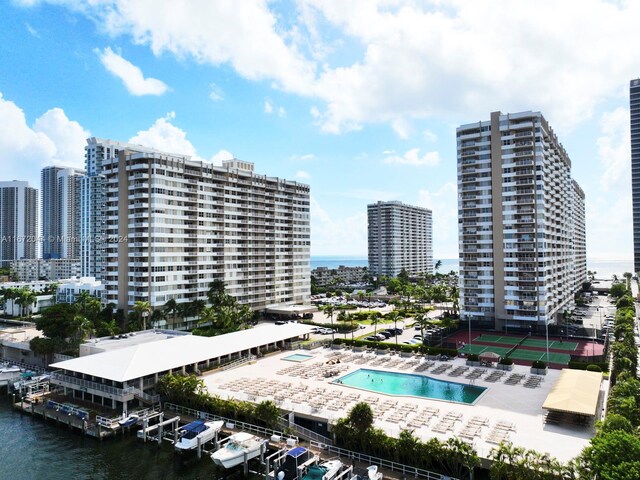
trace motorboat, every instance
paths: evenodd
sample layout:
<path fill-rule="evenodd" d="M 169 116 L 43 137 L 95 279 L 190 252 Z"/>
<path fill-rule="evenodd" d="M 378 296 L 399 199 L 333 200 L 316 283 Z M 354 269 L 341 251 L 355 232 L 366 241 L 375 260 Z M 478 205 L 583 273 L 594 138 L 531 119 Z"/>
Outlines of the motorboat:
<path fill-rule="evenodd" d="M 302 477 L 302 480 L 331 480 L 336 477 L 342 468 L 343 464 L 339 459 L 332 459 L 320 463 L 316 465 L 312 465 L 307 469 L 307 473 Z"/>
<path fill-rule="evenodd" d="M 358 471 L 354 468 L 354 475 L 349 480 L 383 480 L 383 474 L 378 471 L 378 465 L 371 465 L 364 470 Z"/>
<path fill-rule="evenodd" d="M 200 445 L 202 445 L 214 439 L 223 426 L 224 422 L 220 421 L 205 422 L 204 420 L 197 420 L 177 429 L 176 435 L 177 433 L 177 440 L 174 446 L 177 451 L 182 452 L 195 449 Z"/>
<path fill-rule="evenodd" d="M 5 373 L 19 373 L 22 371 L 20 367 L 13 365 L 4 365 L 0 370 L 0 374 Z"/>
<path fill-rule="evenodd" d="M 318 457 L 304 447 L 297 446 L 291 449 L 287 452 L 282 465 L 275 476 L 279 480 L 296 480 L 301 477 L 308 466 L 318 461 Z"/>
<path fill-rule="evenodd" d="M 121 419 L 118 422 L 119 426 L 122 427 L 129 427 L 137 423 L 140 419 L 139 415 L 135 414 L 131 414 L 129 415 L 123 415 Z"/>
<path fill-rule="evenodd" d="M 262 446 L 266 441 L 265 439 L 258 437 L 246 432 L 240 432 L 230 436 L 224 446 L 211 454 L 211 457 L 214 463 L 228 469 L 241 464 L 245 461 L 257 457 L 261 452 Z"/>

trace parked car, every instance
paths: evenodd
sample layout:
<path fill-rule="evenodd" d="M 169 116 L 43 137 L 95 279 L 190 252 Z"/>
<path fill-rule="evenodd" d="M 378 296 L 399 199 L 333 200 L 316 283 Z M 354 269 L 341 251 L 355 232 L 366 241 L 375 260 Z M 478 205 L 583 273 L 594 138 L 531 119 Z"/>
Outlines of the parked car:
<path fill-rule="evenodd" d="M 376 334 L 376 336 L 370 335 L 372 336 L 365 337 L 364 340 L 367 341 L 379 341 L 379 340 Z"/>
<path fill-rule="evenodd" d="M 275 323 L 275 325 L 284 325 L 288 323 L 288 321 L 282 320 L 277 320 Z"/>

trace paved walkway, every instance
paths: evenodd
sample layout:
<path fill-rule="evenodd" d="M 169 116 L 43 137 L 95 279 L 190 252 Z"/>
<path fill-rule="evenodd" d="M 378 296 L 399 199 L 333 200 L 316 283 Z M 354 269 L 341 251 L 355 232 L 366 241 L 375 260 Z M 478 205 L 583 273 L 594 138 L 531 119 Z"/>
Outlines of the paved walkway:
<path fill-rule="evenodd" d="M 487 388 L 475 405 L 470 405 L 417 397 L 387 395 L 353 388 L 333 383 L 339 377 L 363 367 L 406 373 L 425 374 L 435 378 L 468 384 L 472 381 L 464 377 L 474 369 L 470 369 L 457 378 L 447 375 L 457 367 L 464 367 L 466 361 L 459 359 L 448 362 L 437 362 L 421 371 L 415 372 L 426 365 L 424 359 L 408 359 L 395 355 L 358 354 L 347 351 L 340 351 L 341 363 L 335 363 L 336 352 L 324 348 L 308 352 L 287 352 L 267 357 L 255 363 L 222 373 L 209 374 L 203 378 L 209 392 L 223 397 L 257 401 L 271 399 L 277 402 L 281 408 L 298 412 L 303 415 L 331 421 L 345 416 L 350 408 L 359 401 L 367 401 L 375 411 L 375 425 L 396 437 L 403 428 L 413 430 L 414 434 L 424 440 L 434 437 L 444 439 L 454 436 L 470 441 L 482 457 L 487 457 L 497 439 L 505 438 L 516 445 L 548 453 L 564 461 L 577 456 L 594 434 L 593 428 L 547 425 L 543 421 L 545 412 L 541 407 L 560 373 L 552 369 L 537 388 L 525 388 L 522 380 L 516 385 L 505 384 L 506 376 L 494 383 L 486 380 L 492 368 L 472 383 Z M 298 363 L 283 360 L 293 353 L 312 354 L 313 359 Z M 529 378 L 529 368 L 516 366 L 513 372 Z M 440 374 L 435 373 L 442 364 L 447 368 Z"/>

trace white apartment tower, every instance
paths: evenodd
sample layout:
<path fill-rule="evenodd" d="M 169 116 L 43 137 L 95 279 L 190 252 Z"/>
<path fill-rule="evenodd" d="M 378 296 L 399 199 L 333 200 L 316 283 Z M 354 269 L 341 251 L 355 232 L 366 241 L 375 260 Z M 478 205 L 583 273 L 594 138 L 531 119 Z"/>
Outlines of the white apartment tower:
<path fill-rule="evenodd" d="M 570 159 L 545 119 L 538 111 L 512 114 L 493 112 L 490 120 L 461 126 L 457 130 L 460 274 L 460 303 L 462 316 L 474 323 L 501 329 L 506 327 L 525 328 L 552 323 L 573 306 L 573 295 L 586 279 L 586 262 L 584 194 L 576 182 L 572 180 Z"/>
<path fill-rule="evenodd" d="M 119 308 L 128 309 L 137 301 L 149 301 L 153 307 L 160 307 L 170 299 L 180 302 L 206 299 L 209 283 L 214 280 L 223 280 L 230 295 L 253 308 L 262 308 L 274 304 L 294 304 L 308 301 L 310 296 L 309 185 L 253 173 L 253 164 L 236 160 L 225 162 L 222 167 L 181 156 L 153 151 L 142 151 L 120 150 L 117 157 L 104 158 L 101 172 L 105 179 L 107 196 L 105 215 L 106 234 L 104 279 L 107 290 L 107 302 L 117 303 Z"/>
<path fill-rule="evenodd" d="M 0 266 L 9 267 L 12 260 L 36 258 L 37 228 L 37 189 L 30 187 L 27 181 L 12 181 L 0 182 Z"/>
<path fill-rule="evenodd" d="M 106 139 L 92 137 L 87 139 L 87 144 L 85 148 L 85 165 L 86 175 L 80 182 L 80 202 L 81 206 L 80 225 L 80 249 L 81 271 L 83 277 L 93 277 L 100 280 L 104 278 L 105 266 L 106 211 L 107 192 L 106 187 L 106 179 L 102 174 L 103 163 L 107 160 L 117 158 L 120 151 L 126 149 L 136 151 L 155 152 L 155 150 L 137 145 Z"/>
<path fill-rule="evenodd" d="M 368 254 L 369 270 L 372 275 L 377 276 L 382 275 L 396 277 L 403 269 L 410 275 L 416 275 L 433 272 L 432 229 L 432 212 L 428 209 L 404 204 L 398 201 L 388 201 L 368 205 Z"/>

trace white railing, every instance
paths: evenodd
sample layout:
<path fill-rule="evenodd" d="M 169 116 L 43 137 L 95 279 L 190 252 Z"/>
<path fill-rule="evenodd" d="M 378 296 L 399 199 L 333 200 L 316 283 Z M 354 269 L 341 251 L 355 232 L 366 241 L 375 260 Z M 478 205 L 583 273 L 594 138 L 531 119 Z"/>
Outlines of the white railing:
<path fill-rule="evenodd" d="M 431 471 L 409 466 L 399 463 L 355 452 L 313 441 L 310 441 L 310 449 L 313 450 L 327 452 L 341 457 L 371 465 L 377 465 L 378 467 L 388 469 L 397 472 L 401 472 L 404 478 L 413 477 L 428 480 L 457 480 L 455 478 Z"/>
<path fill-rule="evenodd" d="M 148 394 L 141 390 L 134 388 L 133 387 L 133 392 L 134 396 L 139 398 L 147 402 L 152 404 L 161 402 L 160 401 L 160 395 L 154 395 Z"/>
<path fill-rule="evenodd" d="M 235 428 L 253 433 L 268 438 L 275 435 L 280 437 L 285 441 L 287 438 L 294 439 L 298 444 L 299 440 L 298 436 L 286 435 L 283 432 L 247 423 L 197 410 L 169 403 L 165 403 L 164 408 L 182 415 L 186 415 L 192 417 L 205 420 L 214 421 L 222 420 L 229 424 L 234 424 Z"/>
<path fill-rule="evenodd" d="M 53 372 L 51 375 L 51 383 L 63 386 L 79 387 L 98 391 L 109 394 L 124 400 L 127 397 L 132 398 L 135 390 L 134 387 L 120 388 L 109 386 L 99 383 L 76 378 L 71 376 L 62 374 L 58 372 Z"/>
<path fill-rule="evenodd" d="M 223 371 L 238 367 L 246 364 L 256 360 L 256 357 L 253 355 L 248 355 L 250 356 L 240 358 L 224 365 L 220 368 L 220 371 Z"/>
<path fill-rule="evenodd" d="M 316 441 L 316 442 L 328 445 L 333 445 L 333 440 L 306 428 L 301 426 L 294 423 L 287 422 L 286 417 L 281 418 L 279 422 L 279 426 L 285 428 L 287 427 L 295 431 L 300 437 L 310 441 Z"/>

